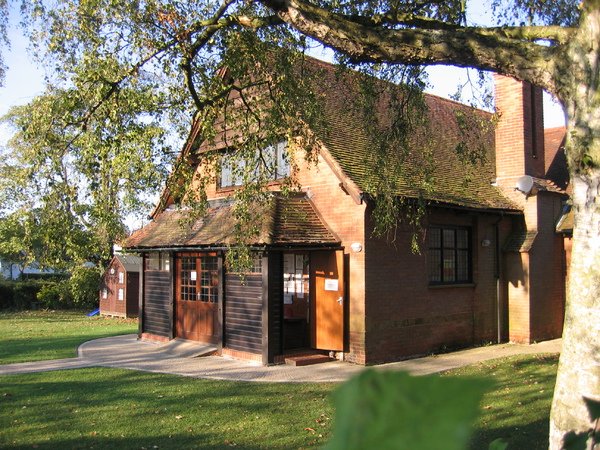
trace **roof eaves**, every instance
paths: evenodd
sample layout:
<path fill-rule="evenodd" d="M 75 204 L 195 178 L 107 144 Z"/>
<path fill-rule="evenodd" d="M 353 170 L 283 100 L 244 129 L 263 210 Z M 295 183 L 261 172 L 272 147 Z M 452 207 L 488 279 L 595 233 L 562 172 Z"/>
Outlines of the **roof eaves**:
<path fill-rule="evenodd" d="M 357 205 L 362 204 L 364 193 L 358 186 L 344 171 L 323 142 L 319 141 L 320 147 L 320 153 L 324 160 L 334 173 L 340 182 L 339 186 L 343 190 L 352 198 Z"/>

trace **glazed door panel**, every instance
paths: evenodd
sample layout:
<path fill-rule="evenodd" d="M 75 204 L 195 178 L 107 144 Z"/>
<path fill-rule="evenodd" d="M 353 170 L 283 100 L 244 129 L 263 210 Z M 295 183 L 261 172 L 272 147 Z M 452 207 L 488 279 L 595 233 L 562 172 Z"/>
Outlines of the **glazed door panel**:
<path fill-rule="evenodd" d="M 327 350 L 342 351 L 344 334 L 344 300 L 345 302 L 343 255 L 343 251 L 319 251 L 311 253 L 310 268 L 311 273 L 312 301 L 311 339 L 313 348 Z"/>
<path fill-rule="evenodd" d="M 211 343 L 218 343 L 220 336 L 220 331 L 218 327 L 218 296 L 219 276 L 217 255 L 213 254 L 190 254 L 186 253 L 178 256 L 177 262 L 175 320 L 175 335 L 180 338 Z"/>

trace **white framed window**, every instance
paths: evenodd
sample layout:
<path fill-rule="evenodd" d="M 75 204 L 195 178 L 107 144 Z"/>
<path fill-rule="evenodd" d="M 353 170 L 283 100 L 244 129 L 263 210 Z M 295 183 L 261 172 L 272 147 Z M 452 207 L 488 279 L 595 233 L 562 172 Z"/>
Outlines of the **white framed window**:
<path fill-rule="evenodd" d="M 108 292 L 107 288 L 103 288 L 102 293 L 102 297 L 103 299 L 107 299 L 108 297 Z"/>
<path fill-rule="evenodd" d="M 150 271 L 170 271 L 170 257 L 168 253 L 163 253 L 153 252 L 149 253 L 145 260 L 145 270 Z"/>
<path fill-rule="evenodd" d="M 123 284 L 124 282 L 124 272 L 120 271 L 119 270 L 118 276 L 118 280 L 119 284 Z"/>
<path fill-rule="evenodd" d="M 257 153 L 256 157 L 252 163 L 256 165 L 253 176 L 257 177 L 259 173 L 264 175 L 269 180 L 278 180 L 290 175 L 290 167 L 289 158 L 287 150 L 287 141 L 282 141 L 274 145 L 270 145 L 263 149 L 260 155 Z M 242 175 L 246 166 L 250 162 L 238 159 L 236 160 L 231 152 L 226 152 L 222 154 L 220 165 L 220 170 L 219 187 L 223 188 L 241 186 L 244 181 Z"/>
<path fill-rule="evenodd" d="M 118 300 L 123 301 L 124 299 L 124 290 L 123 288 L 119 288 L 118 293 Z"/>

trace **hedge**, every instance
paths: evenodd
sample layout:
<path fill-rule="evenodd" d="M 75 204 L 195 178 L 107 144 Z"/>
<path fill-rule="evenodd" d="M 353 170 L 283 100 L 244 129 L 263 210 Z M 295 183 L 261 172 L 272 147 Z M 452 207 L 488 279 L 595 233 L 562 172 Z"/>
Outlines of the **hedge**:
<path fill-rule="evenodd" d="M 60 280 L 34 280 L 0 281 L 0 309 L 31 309 L 40 308 L 60 309 L 97 307 L 99 300 L 99 293 L 100 275 L 97 269 L 81 267 L 74 270 L 70 278 Z"/>

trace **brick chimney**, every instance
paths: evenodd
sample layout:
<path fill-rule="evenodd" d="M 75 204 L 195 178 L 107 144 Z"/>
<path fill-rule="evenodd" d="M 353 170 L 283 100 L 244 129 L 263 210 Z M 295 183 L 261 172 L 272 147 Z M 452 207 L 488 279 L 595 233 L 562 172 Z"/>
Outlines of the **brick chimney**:
<path fill-rule="evenodd" d="M 500 186 L 514 187 L 514 181 L 521 176 L 527 175 L 544 179 L 545 173 L 543 99 L 542 89 L 525 82 L 518 81 L 512 78 L 500 75 L 494 75 L 495 95 L 496 108 L 501 116 L 495 133 L 496 173 L 497 182 Z"/>

